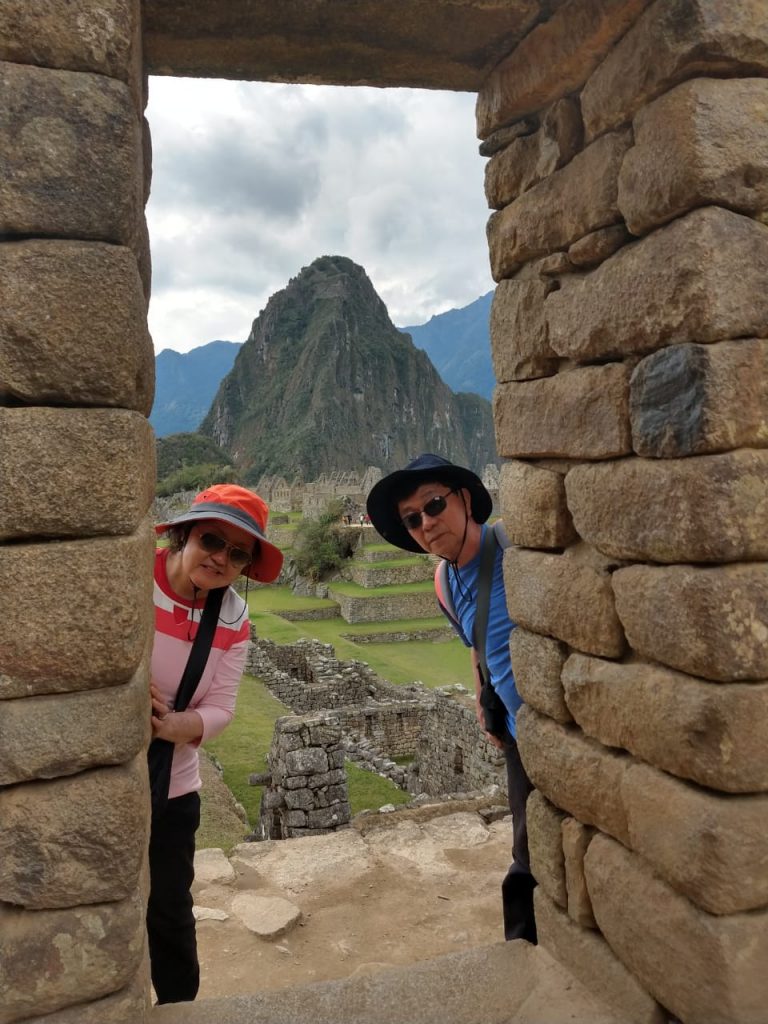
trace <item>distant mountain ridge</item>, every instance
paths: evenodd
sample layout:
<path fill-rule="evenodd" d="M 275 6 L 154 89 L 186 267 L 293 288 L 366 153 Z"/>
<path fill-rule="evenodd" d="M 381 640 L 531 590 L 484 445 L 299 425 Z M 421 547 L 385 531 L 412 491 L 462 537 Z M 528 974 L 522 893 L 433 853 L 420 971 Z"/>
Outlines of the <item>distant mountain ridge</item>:
<path fill-rule="evenodd" d="M 404 332 L 410 334 L 415 345 L 426 351 L 442 379 L 455 391 L 476 393 L 491 400 L 495 381 L 491 358 L 489 322 L 493 290 L 464 307 L 433 316 L 426 324 L 399 328 Z"/>
<path fill-rule="evenodd" d="M 150 420 L 158 437 L 197 430 L 210 407 L 220 383 L 231 369 L 243 342 L 213 341 L 184 354 L 166 348 L 156 356 L 156 394 Z M 489 326 L 490 308 L 493 292 L 489 292 L 468 305 L 434 316 L 425 324 L 400 328 L 401 332 L 410 334 L 416 347 L 425 351 L 445 383 L 454 391 L 474 393 L 490 399 L 495 381 L 491 362 Z"/>
<path fill-rule="evenodd" d="M 324 256 L 316 260 L 269 300 L 219 388 L 199 431 L 229 453 L 246 482 L 256 482 L 263 472 L 311 480 L 323 473 L 376 465 L 387 471 L 401 465 L 421 450 L 436 451 L 463 463 L 482 467 L 496 458 L 490 402 L 474 394 L 454 394 L 440 377 L 426 354 L 392 324 L 385 307 L 362 267 L 342 256 Z"/>
<path fill-rule="evenodd" d="M 184 432 L 196 431 L 208 411 L 219 384 L 230 370 L 242 343 L 216 340 L 185 353 L 180 353 L 170 349 L 163 350 L 156 357 L 156 382 L 155 399 L 150 417 L 150 421 L 158 437 Z"/>

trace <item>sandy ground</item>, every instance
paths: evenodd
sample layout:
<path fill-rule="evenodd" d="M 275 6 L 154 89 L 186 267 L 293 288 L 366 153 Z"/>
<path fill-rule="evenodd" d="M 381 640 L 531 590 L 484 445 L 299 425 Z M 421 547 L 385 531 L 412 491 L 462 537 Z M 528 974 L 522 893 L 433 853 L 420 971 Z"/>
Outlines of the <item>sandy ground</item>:
<path fill-rule="evenodd" d="M 228 913 L 227 920 L 198 920 L 198 940 L 202 973 L 200 998 L 250 993 L 310 982 L 354 976 L 503 940 L 500 887 L 510 860 L 511 818 L 486 823 L 471 804 L 453 803 L 358 818 L 351 829 L 329 836 L 237 846 L 230 858 L 235 874 L 226 883 L 205 881 L 200 871 L 194 890 L 196 906 Z M 298 909 L 301 918 L 284 933 L 267 939 L 251 932 L 233 909 L 233 899 L 243 891 L 260 896 L 279 896 Z"/>

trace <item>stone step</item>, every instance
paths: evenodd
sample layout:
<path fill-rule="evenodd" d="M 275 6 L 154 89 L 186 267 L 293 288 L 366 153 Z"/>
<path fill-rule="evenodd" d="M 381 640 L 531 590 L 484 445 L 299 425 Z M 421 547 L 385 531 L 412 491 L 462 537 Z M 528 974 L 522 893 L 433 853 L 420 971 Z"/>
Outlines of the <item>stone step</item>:
<path fill-rule="evenodd" d="M 589 992 L 542 948 L 518 941 L 471 949 L 405 967 L 388 968 L 374 974 L 252 994 L 153 1007 L 147 1018 L 148 1024 L 338 1024 L 531 1024 L 550 1024 L 567 1021 L 576 1024 L 625 1024 L 624 1020 Z"/>

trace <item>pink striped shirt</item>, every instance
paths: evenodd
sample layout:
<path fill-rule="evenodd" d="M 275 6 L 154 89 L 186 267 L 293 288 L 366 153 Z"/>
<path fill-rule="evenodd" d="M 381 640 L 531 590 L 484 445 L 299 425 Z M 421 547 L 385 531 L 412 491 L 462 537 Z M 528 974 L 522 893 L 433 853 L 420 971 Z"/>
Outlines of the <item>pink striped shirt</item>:
<path fill-rule="evenodd" d="M 203 737 L 198 741 L 177 745 L 174 753 L 169 796 L 173 798 L 201 788 L 197 747 L 220 733 L 230 722 L 234 713 L 237 691 L 245 663 L 249 638 L 249 620 L 245 603 L 232 588 L 228 588 L 223 600 L 211 651 L 204 672 L 188 707 L 198 712 L 203 721 Z M 166 568 L 168 552 L 167 548 L 156 551 L 154 578 L 155 631 L 151 663 L 151 677 L 166 701 L 172 706 L 201 617 L 204 601 L 191 602 L 175 593 L 169 583 Z"/>

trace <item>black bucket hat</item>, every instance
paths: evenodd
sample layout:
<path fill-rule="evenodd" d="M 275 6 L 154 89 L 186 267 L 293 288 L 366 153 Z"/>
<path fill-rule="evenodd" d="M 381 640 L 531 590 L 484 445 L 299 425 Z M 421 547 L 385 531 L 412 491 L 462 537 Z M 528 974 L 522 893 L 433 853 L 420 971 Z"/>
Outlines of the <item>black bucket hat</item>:
<path fill-rule="evenodd" d="M 473 520 L 479 524 L 485 523 L 492 512 L 492 498 L 479 477 L 473 472 L 434 454 L 424 453 L 413 459 L 404 469 L 395 471 L 377 482 L 367 497 L 367 512 L 377 532 L 390 543 L 402 549 L 420 553 L 424 551 L 401 522 L 397 507 L 398 502 L 412 493 L 423 483 L 436 481 L 455 488 L 467 488 L 471 497 L 471 512 Z"/>

